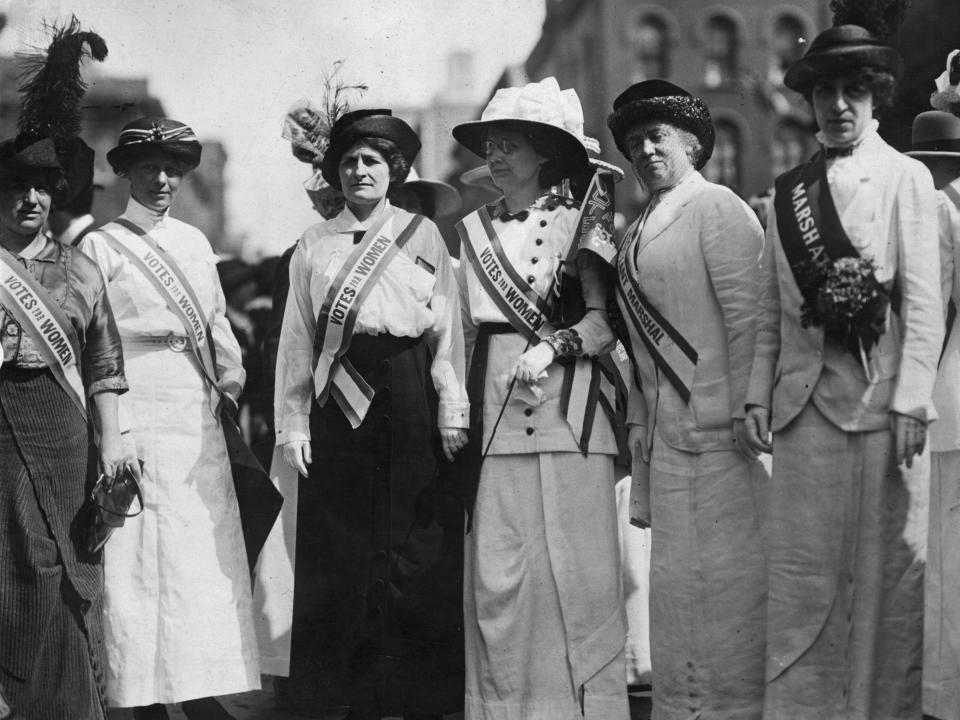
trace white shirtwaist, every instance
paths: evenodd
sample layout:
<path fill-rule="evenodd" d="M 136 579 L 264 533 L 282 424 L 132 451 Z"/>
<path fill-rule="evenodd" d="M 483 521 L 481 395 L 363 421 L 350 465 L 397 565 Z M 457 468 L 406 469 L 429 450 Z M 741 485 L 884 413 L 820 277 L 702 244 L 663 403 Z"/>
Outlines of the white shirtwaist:
<path fill-rule="evenodd" d="M 289 675 L 294 589 L 294 559 L 296 555 L 298 474 L 282 458 L 282 445 L 293 440 L 310 440 L 309 413 L 314 396 L 313 373 L 313 347 L 316 321 L 330 286 L 354 249 L 356 239 L 383 216 L 378 214 L 361 223 L 347 207 L 337 216 L 306 229 L 290 261 L 291 282 L 277 357 L 275 400 L 276 446 L 269 473 L 284 497 L 283 509 L 263 548 L 255 572 L 256 627 L 263 673 L 284 677 Z M 458 289 L 444 244 L 435 224 L 424 222 L 387 266 L 358 311 L 354 335 L 387 333 L 401 338 L 425 335 L 432 354 L 431 375 L 439 397 L 438 426 L 465 428 L 469 421 L 469 404 L 465 390 L 463 333 L 459 321 Z M 396 213 L 395 209 L 386 201 L 383 213 Z M 397 234 L 405 228 L 405 220 L 394 227 Z"/>
<path fill-rule="evenodd" d="M 145 276 L 123 255 L 112 249 L 100 231 L 85 237 L 80 247 L 99 264 L 123 343 L 125 370 L 131 390 L 121 398 L 121 421 L 130 427 L 143 465 L 144 512 L 114 534 L 105 549 L 105 643 L 108 660 L 107 699 L 110 706 L 130 707 L 242 692 L 260 688 L 258 655 L 253 626 L 250 580 L 238 508 L 223 433 L 213 410 L 217 404 L 187 346 L 165 338 L 185 336 L 183 325 Z M 166 215 L 156 215 L 131 199 L 123 216 L 142 228 L 178 263 L 210 321 L 220 381 L 244 384 L 239 346 L 224 315 L 225 303 L 216 270 L 217 259 L 201 231 Z M 119 225 L 110 224 L 104 228 L 122 241 L 132 235 Z M 186 347 L 186 351 L 173 351 L 170 345 Z"/>

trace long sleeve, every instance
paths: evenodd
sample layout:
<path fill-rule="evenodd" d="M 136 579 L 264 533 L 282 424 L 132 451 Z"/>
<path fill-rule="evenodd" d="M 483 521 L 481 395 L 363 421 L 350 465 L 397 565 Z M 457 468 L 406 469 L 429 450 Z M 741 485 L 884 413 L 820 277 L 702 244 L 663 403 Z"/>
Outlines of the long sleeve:
<path fill-rule="evenodd" d="M 433 256 L 436 275 L 430 307 L 435 317 L 434 324 L 424 332 L 432 354 L 431 375 L 439 397 L 438 424 L 440 428 L 469 428 L 469 405 L 465 384 L 466 370 L 464 336 L 461 318 L 459 287 L 453 272 L 449 256 L 437 229 L 432 226 L 434 252 Z"/>
<path fill-rule="evenodd" d="M 610 282 L 609 265 L 598 255 L 592 252 L 581 252 L 577 254 L 576 265 L 585 306 L 587 311 L 581 320 L 572 327 L 582 339 L 584 355 L 593 357 L 612 350 L 616 340 L 608 319 L 606 309 L 609 294 Z"/>
<path fill-rule="evenodd" d="M 310 439 L 309 416 L 313 390 L 312 375 L 313 344 L 317 318 L 313 317 L 309 283 L 311 270 L 306 253 L 306 244 L 301 240 L 291 258 L 289 274 L 290 283 L 277 352 L 277 363 L 275 387 L 275 420 L 277 445 Z"/>
<path fill-rule="evenodd" d="M 759 286 L 757 298 L 758 311 L 754 353 L 746 401 L 746 405 L 757 405 L 770 410 L 772 406 L 772 397 L 776 366 L 780 350 L 781 338 L 780 334 L 781 312 L 778 272 L 775 251 L 776 245 L 780 243 L 773 200 L 771 200 L 759 269 Z"/>
<path fill-rule="evenodd" d="M 940 251 L 936 192 L 929 173 L 919 164 L 903 174 L 896 192 L 896 204 L 894 220 L 898 244 L 898 274 L 901 281 L 902 297 L 901 315 L 904 323 L 904 338 L 896 389 L 893 396 L 891 410 L 924 420 L 928 419 L 928 409 L 932 409 L 932 394 L 943 337 L 942 305 L 940 286 Z"/>
<path fill-rule="evenodd" d="M 753 212 L 744 204 L 732 196 L 720 195 L 715 203 L 697 206 L 703 216 L 697 224 L 701 231 L 701 246 L 710 280 L 722 313 L 728 345 L 730 389 L 730 407 L 733 418 L 744 418 L 745 409 L 755 348 L 758 284 L 761 255 L 763 248 L 763 232 Z"/>
<path fill-rule="evenodd" d="M 226 317 L 226 302 L 215 266 L 211 270 L 211 282 L 214 292 L 214 306 L 211 327 L 212 339 L 216 352 L 217 373 L 222 389 L 230 389 L 239 395 L 245 383 L 246 373 L 242 363 L 241 349 Z"/>

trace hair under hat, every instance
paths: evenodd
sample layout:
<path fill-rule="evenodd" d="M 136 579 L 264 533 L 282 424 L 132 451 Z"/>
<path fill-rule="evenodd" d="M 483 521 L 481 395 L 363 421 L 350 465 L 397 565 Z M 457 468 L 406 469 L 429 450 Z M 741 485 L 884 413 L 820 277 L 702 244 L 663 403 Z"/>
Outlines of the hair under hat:
<path fill-rule="evenodd" d="M 693 164 L 699 171 L 706 163 L 712 154 L 715 142 L 715 131 L 709 111 L 704 102 L 679 86 L 661 79 L 651 79 L 631 85 L 614 100 L 613 111 L 608 118 L 607 123 L 619 150 L 629 159 L 629 154 L 625 142 L 626 134 L 639 123 L 655 120 L 660 120 L 692 133 L 701 143 L 701 151 Z"/>
<path fill-rule="evenodd" d="M 330 141 L 321 164 L 323 178 L 332 186 L 342 190 L 339 175 L 339 165 L 344 154 L 356 143 L 368 138 L 379 138 L 390 141 L 395 144 L 408 166 L 412 166 L 421 146 L 420 140 L 412 128 L 400 118 L 394 117 L 390 109 L 365 109 L 346 113 L 337 120 L 330 131 Z"/>

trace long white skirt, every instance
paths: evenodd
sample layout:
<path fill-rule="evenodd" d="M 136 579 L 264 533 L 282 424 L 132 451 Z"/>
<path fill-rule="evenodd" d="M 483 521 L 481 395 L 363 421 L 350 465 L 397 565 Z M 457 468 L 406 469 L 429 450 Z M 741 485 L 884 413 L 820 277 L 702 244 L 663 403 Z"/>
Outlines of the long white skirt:
<path fill-rule="evenodd" d="M 627 720 L 628 714 L 624 660 L 625 629 L 619 562 L 612 456 L 593 455 L 585 459 L 578 453 L 533 454 L 488 456 L 483 465 L 471 532 L 466 536 L 464 594 L 466 653 L 465 720 Z"/>
<path fill-rule="evenodd" d="M 105 548 L 105 641 L 108 660 L 107 691 L 108 704 L 119 708 L 249 691 L 260 687 L 257 645 L 253 627 L 250 582 L 238 508 L 222 431 L 211 410 L 210 397 L 187 353 L 124 348 L 126 374 L 131 390 L 120 399 L 131 422 L 139 456 L 145 461 L 143 480 L 145 511 L 114 533 Z"/>

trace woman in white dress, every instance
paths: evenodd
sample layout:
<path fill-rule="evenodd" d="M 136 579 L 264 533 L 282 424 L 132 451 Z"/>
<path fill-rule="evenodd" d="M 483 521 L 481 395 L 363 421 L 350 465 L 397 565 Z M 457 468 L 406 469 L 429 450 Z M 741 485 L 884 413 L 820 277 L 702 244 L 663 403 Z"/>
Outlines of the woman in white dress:
<path fill-rule="evenodd" d="M 238 345 L 224 316 L 225 302 L 216 273 L 216 258 L 206 237 L 198 229 L 170 217 L 169 210 L 187 172 L 199 165 L 201 146 L 189 126 L 164 118 L 145 118 L 130 123 L 122 130 L 118 146 L 106 156 L 116 172 L 130 181 L 131 195 L 125 212 L 115 221 L 86 236 L 81 247 L 101 267 L 121 335 L 131 389 L 121 410 L 121 422 L 127 422 L 143 467 L 144 512 L 115 534 L 105 549 L 105 632 L 108 661 L 107 696 L 109 706 L 133 707 L 136 720 L 168 717 L 164 704 L 180 703 L 188 719 L 231 717 L 211 696 L 248 691 L 260 688 L 257 646 L 253 628 L 250 582 L 238 507 L 219 415 L 226 408 L 234 408 L 245 378 Z M 200 331 L 189 338 L 180 314 L 172 311 L 169 298 L 180 296 L 186 317 L 193 316 Z"/>

